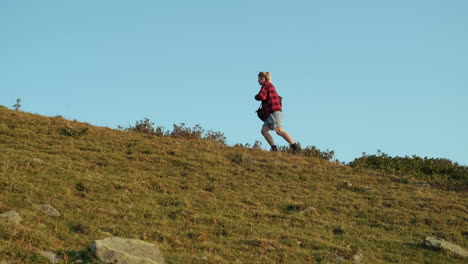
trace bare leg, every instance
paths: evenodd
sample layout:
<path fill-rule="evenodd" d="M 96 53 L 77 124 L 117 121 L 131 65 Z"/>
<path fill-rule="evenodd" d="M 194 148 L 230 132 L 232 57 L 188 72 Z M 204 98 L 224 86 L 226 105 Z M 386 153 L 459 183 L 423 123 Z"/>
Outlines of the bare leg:
<path fill-rule="evenodd" d="M 274 140 L 270 134 L 269 135 L 269 130 L 270 130 L 268 126 L 263 126 L 261 132 L 262 134 L 270 145 L 270 146 L 274 146 L 275 144 Z"/>
<path fill-rule="evenodd" d="M 292 145 L 293 143 L 294 145 L 294 141 L 289 134 L 284 131 L 282 127 L 277 127 L 279 128 L 275 128 L 276 133 L 280 136 L 284 138 L 288 143 Z"/>

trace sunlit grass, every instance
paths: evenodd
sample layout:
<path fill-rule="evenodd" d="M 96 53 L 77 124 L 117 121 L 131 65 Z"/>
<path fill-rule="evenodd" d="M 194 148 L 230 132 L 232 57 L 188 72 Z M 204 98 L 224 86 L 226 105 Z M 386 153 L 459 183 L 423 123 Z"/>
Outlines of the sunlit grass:
<path fill-rule="evenodd" d="M 311 157 L 301 157 L 240 147 L 231 147 L 205 140 L 150 136 L 135 132 L 115 130 L 56 117 L 48 117 L 0 108 L 0 213 L 15 209 L 23 218 L 21 225 L 0 224 L 0 263 L 49 263 L 39 255 L 38 250 L 54 251 L 71 263 L 98 263 L 87 248 L 95 240 L 110 236 L 130 237 L 156 243 L 169 263 L 332 263 L 337 256 L 350 260 L 357 251 L 362 253 L 366 263 L 462 263 L 461 259 L 423 247 L 422 240 L 429 235 L 439 236 L 464 247 L 468 247 L 466 225 L 468 217 L 466 193 L 415 186 L 413 179 L 379 172 L 359 171 L 337 163 Z M 61 217 L 53 218 L 42 214 L 33 207 L 37 203 L 49 203 L 60 211 Z M 308 207 L 315 207 L 313 211 L 301 212 Z"/>

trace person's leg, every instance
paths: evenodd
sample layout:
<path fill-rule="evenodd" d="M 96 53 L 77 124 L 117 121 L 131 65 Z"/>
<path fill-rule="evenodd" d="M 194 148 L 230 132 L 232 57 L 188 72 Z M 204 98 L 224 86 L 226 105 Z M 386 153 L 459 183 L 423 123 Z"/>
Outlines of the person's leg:
<path fill-rule="evenodd" d="M 286 140 L 290 145 L 293 145 L 295 142 L 294 141 L 288 133 L 284 131 L 282 127 L 277 127 L 276 129 L 275 127 L 275 132 L 280 136 Z"/>
<path fill-rule="evenodd" d="M 270 128 L 266 125 L 262 126 L 261 134 L 262 132 L 262 134 L 270 145 L 271 146 L 275 146 L 275 143 L 273 138 L 270 134 L 269 132 Z"/>
<path fill-rule="evenodd" d="M 275 129 L 276 133 L 282 137 L 289 143 L 291 148 L 292 148 L 293 152 L 293 154 L 297 154 L 301 151 L 300 148 L 294 141 L 289 134 L 284 131 L 282 127 L 276 127 Z"/>

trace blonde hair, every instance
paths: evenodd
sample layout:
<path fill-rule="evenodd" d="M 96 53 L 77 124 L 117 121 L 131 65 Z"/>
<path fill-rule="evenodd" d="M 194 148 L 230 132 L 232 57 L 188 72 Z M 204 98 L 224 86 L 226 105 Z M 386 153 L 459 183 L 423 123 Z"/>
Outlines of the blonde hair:
<path fill-rule="evenodd" d="M 268 72 L 260 72 L 258 75 L 258 77 L 264 77 L 267 81 L 271 81 L 271 74 Z"/>

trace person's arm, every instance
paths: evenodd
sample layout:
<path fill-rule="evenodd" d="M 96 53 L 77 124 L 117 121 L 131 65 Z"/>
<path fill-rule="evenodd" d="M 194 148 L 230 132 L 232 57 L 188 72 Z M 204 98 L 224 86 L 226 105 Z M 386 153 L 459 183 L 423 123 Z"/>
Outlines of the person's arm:
<path fill-rule="evenodd" d="M 267 99 L 267 97 L 268 89 L 266 85 L 263 85 L 260 91 L 255 97 L 256 100 L 259 101 L 263 101 Z"/>

